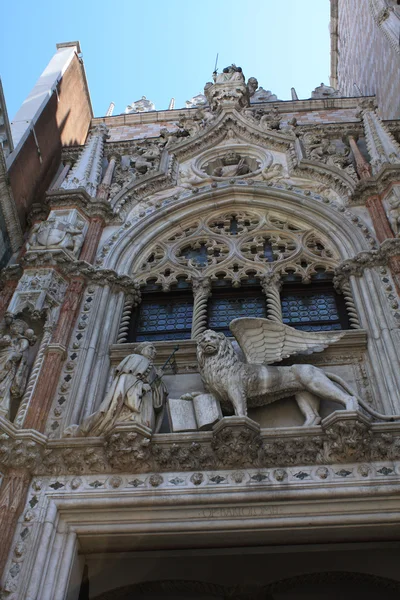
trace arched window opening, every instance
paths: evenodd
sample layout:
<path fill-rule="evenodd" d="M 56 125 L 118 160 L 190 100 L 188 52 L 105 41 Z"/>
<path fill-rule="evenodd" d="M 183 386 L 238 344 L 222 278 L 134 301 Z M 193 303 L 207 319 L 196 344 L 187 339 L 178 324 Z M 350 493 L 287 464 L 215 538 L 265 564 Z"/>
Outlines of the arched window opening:
<path fill-rule="evenodd" d="M 330 331 L 347 329 L 350 327 L 344 297 L 335 291 L 330 275 L 321 271 L 312 276 L 310 284 L 301 283 L 297 277 L 291 274 L 284 277 L 281 295 L 281 306 L 283 323 L 304 331 Z"/>
<path fill-rule="evenodd" d="M 142 289 L 142 301 L 140 305 L 132 314 L 128 339 L 131 342 L 190 339 L 193 313 L 193 296 L 190 284 L 183 278 L 178 278 L 177 283 L 167 292 L 163 292 L 160 285 L 150 281 Z"/>

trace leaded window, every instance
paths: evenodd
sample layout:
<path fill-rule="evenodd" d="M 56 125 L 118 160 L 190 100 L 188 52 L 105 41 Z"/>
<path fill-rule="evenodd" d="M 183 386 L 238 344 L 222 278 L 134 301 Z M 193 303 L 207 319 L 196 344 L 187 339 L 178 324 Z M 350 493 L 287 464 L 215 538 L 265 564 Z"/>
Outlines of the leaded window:
<path fill-rule="evenodd" d="M 323 285 L 312 283 L 310 287 L 303 285 L 296 286 L 290 285 L 284 286 L 281 296 L 281 303 L 283 322 L 297 329 L 307 331 L 326 331 L 346 329 L 349 327 L 348 319 L 344 303 L 342 296 L 338 295 L 332 285 Z"/>
<path fill-rule="evenodd" d="M 193 296 L 188 294 L 155 294 L 148 297 L 144 296 L 139 308 L 133 319 L 131 330 L 130 341 L 150 341 L 184 339 L 190 339 L 193 311 Z"/>
<path fill-rule="evenodd" d="M 255 317 L 266 318 L 267 314 L 266 307 L 266 299 L 259 285 L 252 287 L 215 289 L 208 301 L 208 327 L 216 331 L 224 333 L 227 336 L 232 336 L 229 327 L 230 322 L 234 319 L 242 317 Z"/>

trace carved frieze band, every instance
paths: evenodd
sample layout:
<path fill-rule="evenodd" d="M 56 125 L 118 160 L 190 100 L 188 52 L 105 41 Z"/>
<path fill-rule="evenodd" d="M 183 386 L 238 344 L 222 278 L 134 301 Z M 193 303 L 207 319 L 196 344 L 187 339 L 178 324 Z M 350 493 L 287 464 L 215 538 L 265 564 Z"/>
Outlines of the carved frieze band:
<path fill-rule="evenodd" d="M 230 424 L 229 419 L 222 419 L 214 432 L 200 432 L 196 434 L 155 434 L 151 439 L 133 426 L 116 428 L 105 437 L 93 438 L 64 438 L 60 440 L 52 440 L 41 434 L 19 430 L 4 419 L 0 419 L 0 464 L 2 469 L 13 467 L 24 468 L 37 475 L 76 474 L 78 464 L 80 474 L 168 472 L 175 469 L 182 472 L 209 469 L 270 468 L 281 469 L 302 465 L 324 465 L 393 460 L 400 460 L 400 431 L 398 423 L 373 424 L 361 414 L 337 411 L 322 421 L 322 425 L 311 428 L 260 429 L 255 423 L 251 426 L 246 423 Z M 157 488 L 163 478 L 158 474 L 159 481 L 150 484 Z"/>

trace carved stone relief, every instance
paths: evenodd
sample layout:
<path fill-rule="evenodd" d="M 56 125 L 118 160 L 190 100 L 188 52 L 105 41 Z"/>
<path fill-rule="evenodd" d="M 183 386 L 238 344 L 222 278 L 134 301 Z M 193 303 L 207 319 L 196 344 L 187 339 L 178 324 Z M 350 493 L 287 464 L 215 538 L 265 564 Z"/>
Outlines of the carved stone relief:
<path fill-rule="evenodd" d="M 164 236 L 159 236 L 155 244 L 138 255 L 133 267 L 133 271 L 139 282 L 144 283 L 150 278 L 165 289 L 177 281 L 177 277 L 182 276 L 189 280 L 206 277 L 216 278 L 222 277 L 232 281 L 233 285 L 238 285 L 250 276 L 262 278 L 268 273 L 295 273 L 308 282 L 317 269 L 323 269 L 332 272 L 338 263 L 338 254 L 323 234 L 315 232 L 300 220 L 290 219 L 277 211 L 235 210 L 228 212 L 215 212 L 200 221 L 189 222 Z"/>
<path fill-rule="evenodd" d="M 28 375 L 29 368 L 27 362 L 27 353 L 29 346 L 35 345 L 36 337 L 33 330 L 29 327 L 27 323 L 21 319 L 17 319 L 9 313 L 7 313 L 2 323 L 0 323 L 0 415 L 9 419 L 12 400 L 19 400 L 24 393 Z"/>
<path fill-rule="evenodd" d="M 34 252 L 60 250 L 64 251 L 71 256 L 78 257 L 84 240 L 88 225 L 86 219 L 75 209 L 69 210 L 52 210 L 49 215 L 46 221 L 35 224 L 32 229 L 26 247 L 28 252 Z"/>
<path fill-rule="evenodd" d="M 321 162 L 330 166 L 343 170 L 354 179 L 357 180 L 357 178 L 352 160 L 350 149 L 349 147 L 344 145 L 340 140 L 332 140 L 324 137 L 319 134 L 310 133 L 306 133 L 303 138 L 308 158 L 313 161 Z"/>
<path fill-rule="evenodd" d="M 18 284 L 10 303 L 8 310 L 13 314 L 17 314 L 27 309 L 31 312 L 36 312 L 41 313 L 45 311 L 49 312 L 53 309 L 61 305 L 67 286 L 66 280 L 54 269 L 49 268 L 35 269 L 33 268 L 25 270 Z"/>

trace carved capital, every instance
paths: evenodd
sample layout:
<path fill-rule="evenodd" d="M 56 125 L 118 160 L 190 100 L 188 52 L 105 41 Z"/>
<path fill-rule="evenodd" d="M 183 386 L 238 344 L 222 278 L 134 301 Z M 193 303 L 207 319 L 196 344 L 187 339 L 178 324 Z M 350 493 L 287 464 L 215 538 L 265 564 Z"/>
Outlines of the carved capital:
<path fill-rule="evenodd" d="M 215 453 L 218 466 L 225 469 L 228 464 L 232 467 L 261 466 L 263 457 L 263 446 L 260 434 L 260 425 L 247 417 L 234 417 L 226 417 L 220 420 L 213 428 L 213 438 L 211 446 Z"/>
<path fill-rule="evenodd" d="M 326 435 L 323 444 L 323 448 L 319 458 L 319 462 L 340 463 L 362 461 L 370 460 L 372 441 L 371 423 L 370 419 L 358 411 L 353 412 L 349 411 L 336 411 L 322 421 L 322 427 Z"/>

